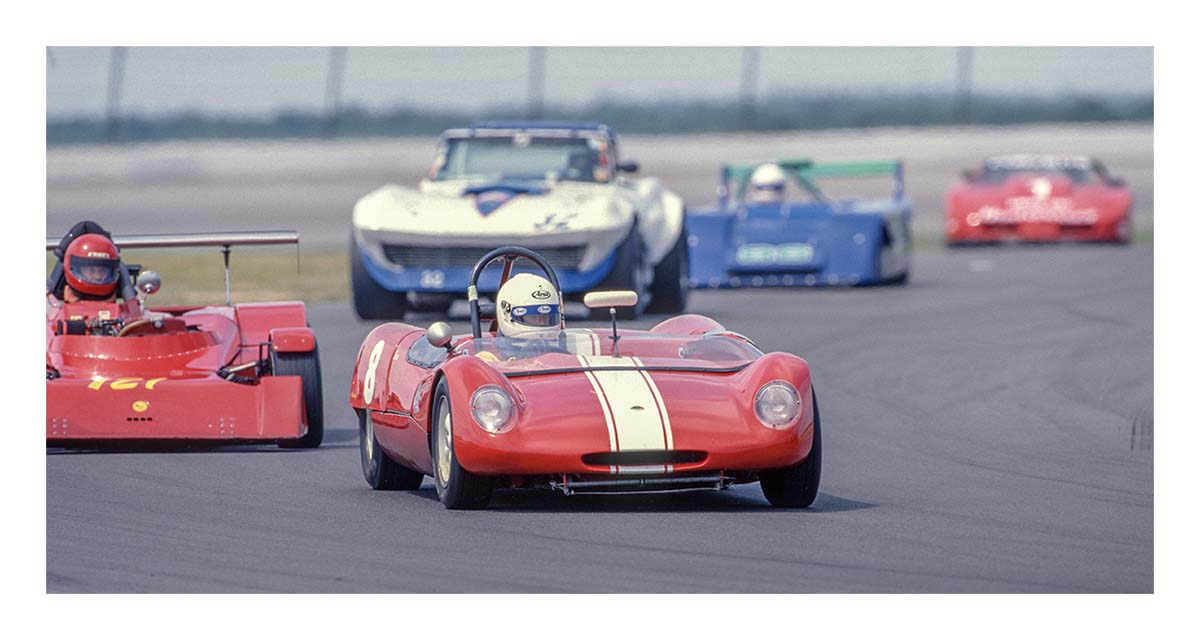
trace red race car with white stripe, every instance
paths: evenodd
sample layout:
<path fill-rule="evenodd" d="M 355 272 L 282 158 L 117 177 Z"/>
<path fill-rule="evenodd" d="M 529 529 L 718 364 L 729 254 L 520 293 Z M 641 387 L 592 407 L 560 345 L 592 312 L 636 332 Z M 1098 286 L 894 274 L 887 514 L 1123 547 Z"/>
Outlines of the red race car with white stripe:
<path fill-rule="evenodd" d="M 520 247 L 502 247 L 484 256 L 474 270 L 468 295 L 472 316 L 472 334 L 455 336 L 442 321 L 425 328 L 401 323 L 382 324 L 370 332 L 359 350 L 351 383 L 350 404 L 359 416 L 361 461 L 365 478 L 374 489 L 417 489 L 425 476 L 433 476 L 440 500 L 449 508 L 484 508 L 495 488 L 547 488 L 567 493 L 724 489 L 739 483 L 760 482 L 767 499 L 775 506 L 808 507 L 816 497 L 821 467 L 820 421 L 807 362 L 793 354 L 761 352 L 749 339 L 699 315 L 678 315 L 646 331 L 611 329 L 564 329 L 557 340 L 519 340 L 481 329 L 489 311 L 479 303 L 474 284 L 485 267 L 495 260 L 502 261 L 505 282 L 515 260 L 522 257 L 541 267 L 556 288 L 558 279 L 541 256 Z M 588 306 L 611 309 L 634 302 L 634 292 L 589 293 Z"/>
<path fill-rule="evenodd" d="M 964 171 L 962 182 L 951 187 L 946 196 L 945 223 L 946 243 L 952 245 L 991 243 L 1010 240 L 1033 242 L 1053 242 L 1062 241 L 1128 243 L 1132 236 L 1132 195 L 1123 180 L 1111 175 L 1100 161 L 1088 157 L 1019 154 L 986 158 L 981 168 Z"/>

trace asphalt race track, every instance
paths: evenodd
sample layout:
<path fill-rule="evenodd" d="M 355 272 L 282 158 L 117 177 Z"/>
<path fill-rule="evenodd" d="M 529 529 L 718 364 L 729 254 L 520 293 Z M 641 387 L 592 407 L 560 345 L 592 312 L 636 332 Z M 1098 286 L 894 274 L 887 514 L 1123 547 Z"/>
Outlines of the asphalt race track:
<path fill-rule="evenodd" d="M 1128 247 L 1014 247 L 919 251 L 909 287 L 838 290 L 752 290 L 693 293 L 691 308 L 755 339 L 766 350 L 792 351 L 810 360 L 820 400 L 825 448 L 822 492 L 810 510 L 771 509 L 756 484 L 715 492 L 630 496 L 563 496 L 545 492 L 500 494 L 487 512 L 450 512 L 441 507 L 429 482 L 418 492 L 373 492 L 360 477 L 356 424 L 346 402 L 352 359 L 370 324 L 356 321 L 347 303 L 310 308 L 323 359 L 328 444 L 315 452 L 246 447 L 186 452 L 47 452 L 47 588 L 49 592 L 372 591 L 429 592 L 915 592 L 1150 592 L 1153 588 L 1152 245 Z"/>

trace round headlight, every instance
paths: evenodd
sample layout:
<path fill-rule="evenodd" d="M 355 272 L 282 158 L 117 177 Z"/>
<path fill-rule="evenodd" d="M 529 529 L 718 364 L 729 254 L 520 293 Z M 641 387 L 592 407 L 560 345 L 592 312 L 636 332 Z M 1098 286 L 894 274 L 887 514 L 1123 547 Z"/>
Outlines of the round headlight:
<path fill-rule="evenodd" d="M 757 417 L 768 428 L 779 429 L 793 422 L 798 416 L 800 412 L 800 401 L 799 394 L 793 386 L 787 382 L 776 380 L 763 385 L 758 391 L 755 398 L 754 406 Z"/>
<path fill-rule="evenodd" d="M 509 426 L 514 415 L 514 404 L 512 399 L 505 391 L 498 387 L 489 385 L 477 389 L 472 396 L 471 401 L 472 414 L 477 424 L 490 433 L 499 433 Z"/>

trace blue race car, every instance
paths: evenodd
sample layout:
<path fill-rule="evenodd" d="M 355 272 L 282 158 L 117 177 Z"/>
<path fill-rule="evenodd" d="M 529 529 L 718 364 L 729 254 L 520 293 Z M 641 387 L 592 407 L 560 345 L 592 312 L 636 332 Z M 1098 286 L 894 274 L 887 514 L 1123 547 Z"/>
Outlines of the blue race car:
<path fill-rule="evenodd" d="M 723 166 L 717 204 L 707 208 L 687 210 L 685 220 L 689 249 L 689 285 L 694 288 L 902 284 L 908 281 L 911 256 L 911 204 L 904 194 L 903 167 L 900 161 L 817 164 L 808 160 L 787 160 L 765 165 Z M 892 175 L 892 194 L 886 198 L 831 198 L 817 185 L 816 180 L 883 176 Z M 766 166 L 780 176 L 775 199 L 753 198 L 751 175 Z M 784 193 L 784 177 L 799 190 L 798 196 Z"/>

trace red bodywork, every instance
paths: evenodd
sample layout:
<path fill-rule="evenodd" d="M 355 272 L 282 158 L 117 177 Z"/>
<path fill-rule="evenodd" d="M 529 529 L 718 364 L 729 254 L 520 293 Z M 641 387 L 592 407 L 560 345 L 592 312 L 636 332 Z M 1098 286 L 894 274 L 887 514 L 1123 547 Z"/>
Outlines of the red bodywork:
<path fill-rule="evenodd" d="M 1073 180 L 1069 173 L 1050 170 L 1007 171 L 1001 180 L 986 180 L 986 166 L 984 172 L 976 172 L 950 189 L 946 196 L 945 217 L 945 235 L 947 244 L 996 242 L 1012 240 L 1035 242 L 1063 241 L 1128 243 L 1132 233 L 1132 195 L 1120 180 L 1093 174 L 1083 181 Z M 1087 175 L 1080 169 L 1075 175 Z"/>
<path fill-rule="evenodd" d="M 575 478 L 665 476 L 719 472 L 731 482 L 753 481 L 755 471 L 792 466 L 806 459 L 813 446 L 813 409 L 809 367 L 803 359 L 783 352 L 760 355 L 736 365 L 703 371 L 667 371 L 672 363 L 687 366 L 679 346 L 705 333 L 725 332 L 715 321 L 695 314 L 669 319 L 649 331 L 621 330 L 620 356 L 633 356 L 646 366 L 640 371 L 602 372 L 594 380 L 577 354 L 550 353 L 533 360 L 495 361 L 473 355 L 471 336 L 458 336 L 452 341 L 453 349 L 440 363 L 414 363 L 413 353 L 430 353 L 424 329 L 401 323 L 382 324 L 368 335 L 357 357 L 350 389 L 350 405 L 356 410 L 370 410 L 377 440 L 391 459 L 427 475 L 433 475 L 430 439 L 433 394 L 440 378 L 449 382 L 455 455 L 461 467 L 475 474 L 507 478 L 511 486 L 527 486 L 542 478 L 571 476 Z M 752 405 L 759 387 L 774 380 L 788 381 L 800 394 L 802 409 L 794 423 L 777 430 L 762 426 Z M 471 394 L 484 385 L 498 385 L 514 399 L 518 411 L 514 426 L 505 432 L 490 434 L 475 423 L 470 407 Z M 611 331 L 594 330 L 586 353 L 602 357 L 612 355 Z M 650 426 L 648 430 L 622 429 L 621 421 L 633 416 Z M 730 338 L 750 343 L 736 334 L 726 333 Z M 630 406 L 636 398 L 651 398 Z"/>
<path fill-rule="evenodd" d="M 282 351 L 312 351 L 316 341 L 307 325 L 304 305 L 299 302 L 245 304 L 202 307 L 165 307 L 143 311 L 137 300 L 122 305 L 102 302 L 65 303 L 49 295 L 47 299 L 47 442 L 54 444 L 80 441 L 146 439 L 283 440 L 299 438 L 307 433 L 300 376 L 271 376 L 254 363 L 267 360 L 270 348 Z M 130 332 L 120 337 L 95 333 L 71 335 L 61 327 L 64 322 L 100 319 L 118 319 Z M 222 378 L 217 371 L 252 365 L 236 371 L 237 382 Z M 131 326 L 137 320 L 148 321 Z"/>

